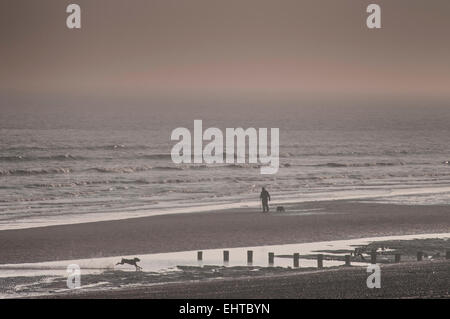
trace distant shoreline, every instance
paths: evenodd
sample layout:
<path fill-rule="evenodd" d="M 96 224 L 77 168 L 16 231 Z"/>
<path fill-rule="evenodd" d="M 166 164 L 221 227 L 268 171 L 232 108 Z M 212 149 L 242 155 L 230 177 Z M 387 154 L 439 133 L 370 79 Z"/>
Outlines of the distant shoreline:
<path fill-rule="evenodd" d="M 0 224 L 0 231 L 39 228 L 57 226 L 62 226 L 91 223 L 114 221 L 119 221 L 131 219 L 152 217 L 164 215 L 171 215 L 203 213 L 209 213 L 240 210 L 244 211 L 249 209 L 258 210 L 260 206 L 260 202 L 255 200 L 250 201 L 248 200 L 241 201 L 237 199 L 224 198 L 216 201 L 219 203 L 209 202 L 200 205 L 197 203 L 190 206 L 186 204 L 172 207 L 154 207 L 150 209 L 132 209 L 121 212 L 103 212 L 79 214 L 67 214 L 51 216 L 34 217 L 26 218 L 16 221 L 11 221 L 6 224 L 1 219 Z M 273 194 L 277 199 L 269 204 L 274 208 L 278 205 L 291 205 L 335 201 L 369 201 L 380 198 L 387 198 L 399 196 L 424 195 L 430 195 L 450 193 L 450 186 L 435 186 L 433 187 L 408 187 L 388 189 L 364 190 L 355 191 L 347 189 L 337 191 L 310 193 L 300 194 L 302 193 Z M 413 206 L 408 204 L 396 203 L 396 205 Z M 434 206 L 428 203 L 425 207 Z M 260 195 L 255 194 L 256 197 Z"/>

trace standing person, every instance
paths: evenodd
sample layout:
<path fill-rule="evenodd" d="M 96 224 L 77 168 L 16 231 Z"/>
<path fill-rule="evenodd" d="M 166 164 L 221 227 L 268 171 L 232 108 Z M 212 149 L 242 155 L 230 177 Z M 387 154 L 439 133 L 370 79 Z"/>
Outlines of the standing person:
<path fill-rule="evenodd" d="M 262 202 L 263 212 L 269 212 L 269 208 L 268 201 L 270 201 L 270 195 L 268 191 L 263 187 L 262 188 L 262 192 L 261 190 L 260 198 Z"/>

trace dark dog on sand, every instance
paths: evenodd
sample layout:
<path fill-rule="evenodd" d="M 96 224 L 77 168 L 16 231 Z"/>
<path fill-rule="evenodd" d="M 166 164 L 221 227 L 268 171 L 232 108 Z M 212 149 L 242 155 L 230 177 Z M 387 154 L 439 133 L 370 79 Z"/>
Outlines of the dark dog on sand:
<path fill-rule="evenodd" d="M 276 211 L 279 212 L 285 212 L 285 208 L 282 206 L 277 206 Z"/>
<path fill-rule="evenodd" d="M 140 259 L 136 257 L 133 259 L 128 259 L 122 258 L 121 262 L 120 262 L 115 265 L 122 265 L 127 264 L 132 265 L 136 267 L 136 271 L 141 270 L 142 270 L 142 267 L 138 266 L 137 264 L 140 260 Z"/>

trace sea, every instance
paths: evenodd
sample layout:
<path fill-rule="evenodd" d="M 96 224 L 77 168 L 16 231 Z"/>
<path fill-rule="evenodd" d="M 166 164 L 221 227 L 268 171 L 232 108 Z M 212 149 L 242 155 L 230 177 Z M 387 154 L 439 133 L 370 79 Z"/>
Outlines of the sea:
<path fill-rule="evenodd" d="M 259 194 L 263 185 L 270 192 L 273 203 L 337 199 L 368 200 L 386 203 L 423 205 L 448 204 L 450 197 L 450 105 L 407 104 L 341 105 L 289 101 L 277 102 L 232 101 L 218 102 L 211 99 L 200 103 L 142 103 L 129 105 L 124 101 L 115 101 L 112 105 L 78 104 L 48 106 L 41 102 L 28 101 L 24 106 L 1 104 L 0 127 L 0 229 L 10 229 L 177 213 L 245 207 L 258 207 Z M 202 119 L 204 128 L 280 128 L 280 169 L 275 175 L 262 175 L 258 164 L 173 164 L 170 153 L 175 142 L 170 139 L 172 130 L 181 126 L 193 130 L 194 119 Z"/>

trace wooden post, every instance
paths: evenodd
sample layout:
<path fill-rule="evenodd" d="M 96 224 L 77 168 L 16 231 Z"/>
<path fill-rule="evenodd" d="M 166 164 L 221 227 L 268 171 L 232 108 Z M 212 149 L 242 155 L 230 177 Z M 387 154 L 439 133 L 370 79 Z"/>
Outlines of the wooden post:
<path fill-rule="evenodd" d="M 298 268 L 299 266 L 299 253 L 294 253 L 293 256 L 293 264 L 294 268 Z"/>
<path fill-rule="evenodd" d="M 401 259 L 401 254 L 400 253 L 396 253 L 395 256 L 395 263 L 399 263 Z"/>
<path fill-rule="evenodd" d="M 422 261 L 423 256 L 423 252 L 419 252 L 421 251 L 417 252 L 417 261 Z"/>
<path fill-rule="evenodd" d="M 345 255 L 345 266 L 351 266 L 351 259 L 350 261 L 351 256 L 349 255 Z"/>
<path fill-rule="evenodd" d="M 223 254 L 224 263 L 228 263 L 229 261 L 229 251 L 225 250 L 224 249 Z"/>
<path fill-rule="evenodd" d="M 450 250 L 447 250 L 446 253 L 446 259 L 450 259 Z"/>
<path fill-rule="evenodd" d="M 197 254 L 197 259 L 198 261 L 202 261 L 203 257 L 202 259 L 203 255 L 202 251 L 198 251 Z"/>
<path fill-rule="evenodd" d="M 376 264 L 377 254 L 376 250 L 372 250 L 371 253 L 371 264 Z"/>
<path fill-rule="evenodd" d="M 273 266 L 274 264 L 274 254 L 273 252 L 269 252 L 268 255 L 268 260 L 269 266 Z"/>
<path fill-rule="evenodd" d="M 323 256 L 322 254 L 318 254 L 317 257 L 317 265 L 319 269 L 322 269 L 323 267 Z"/>
<path fill-rule="evenodd" d="M 249 250 L 248 252 L 247 250 L 247 263 L 248 265 L 252 265 L 253 261 L 253 251 Z"/>

